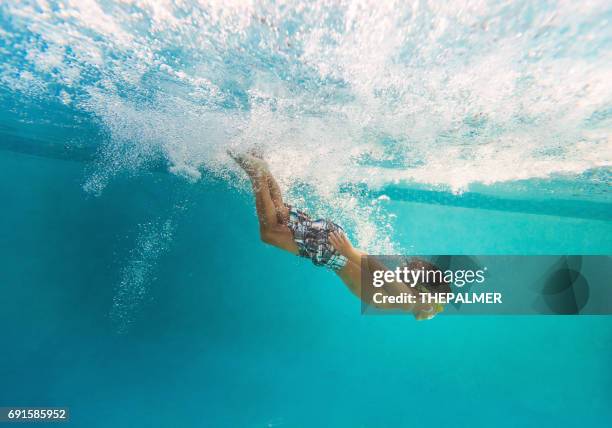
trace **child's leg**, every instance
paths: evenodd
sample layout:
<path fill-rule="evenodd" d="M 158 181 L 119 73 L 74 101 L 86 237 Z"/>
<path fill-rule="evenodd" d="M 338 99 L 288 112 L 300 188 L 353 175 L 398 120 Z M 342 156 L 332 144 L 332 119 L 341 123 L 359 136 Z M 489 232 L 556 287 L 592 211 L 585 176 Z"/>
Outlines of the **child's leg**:
<path fill-rule="evenodd" d="M 276 180 L 270 172 L 267 164 L 264 159 L 263 155 L 260 150 L 255 148 L 249 152 L 249 155 L 261 161 L 260 168 L 265 171 L 272 200 L 276 208 L 278 220 L 281 224 L 286 224 L 289 218 L 289 210 L 285 205 L 282 197 L 282 193 Z"/>
<path fill-rule="evenodd" d="M 256 209 L 262 236 L 268 231 L 272 230 L 279 224 L 277 216 L 276 207 L 271 196 L 267 178 L 265 174 L 257 173 L 249 176 L 251 180 L 253 191 L 255 198 Z"/>
<path fill-rule="evenodd" d="M 260 229 L 260 238 L 265 242 L 295 254 L 299 252 L 296 244 L 293 239 L 293 234 L 284 222 L 279 221 L 279 215 L 271 194 L 269 186 L 269 181 L 265 174 L 259 174 L 251 177 L 255 197 L 256 209 L 259 221 Z"/>
<path fill-rule="evenodd" d="M 289 216 L 289 210 L 285 205 L 282 197 L 282 193 L 278 184 L 275 179 L 269 171 L 267 171 L 267 178 L 268 186 L 270 191 L 270 195 L 275 206 L 278 219 L 281 224 L 286 224 L 288 220 Z"/>
<path fill-rule="evenodd" d="M 251 181 L 255 200 L 256 208 L 260 229 L 260 238 L 265 242 L 293 253 L 298 254 L 297 246 L 293 240 L 293 236 L 286 224 L 279 221 L 276 205 L 271 195 L 268 174 L 264 164 L 261 164 L 244 156 L 233 155 L 229 153 L 245 171 L 248 175 Z"/>

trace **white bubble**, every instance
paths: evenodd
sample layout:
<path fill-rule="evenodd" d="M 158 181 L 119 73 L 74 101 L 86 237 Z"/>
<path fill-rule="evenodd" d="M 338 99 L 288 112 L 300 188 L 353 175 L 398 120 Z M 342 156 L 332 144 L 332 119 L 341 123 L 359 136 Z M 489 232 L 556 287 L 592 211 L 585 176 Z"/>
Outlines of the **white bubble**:
<path fill-rule="evenodd" d="M 612 55 L 608 47 L 612 29 L 606 22 L 608 1 L 560 2 L 548 7 L 531 2 L 459 1 L 448 2 L 342 1 L 291 2 L 287 5 L 261 1 L 248 2 L 99 1 L 68 1 L 64 7 L 34 9 L 23 1 L 3 5 L 3 13 L 10 15 L 17 31 L 4 31 L 15 53 L 0 70 L 0 84 L 27 94 L 51 94 L 53 85 L 63 86 L 58 100 L 95 114 L 110 137 L 85 187 L 99 192 L 119 171 L 145 169 L 162 157 L 170 172 L 195 182 L 204 172 L 224 177 L 236 168 L 225 154 L 227 147 L 263 147 L 272 170 L 290 197 L 305 200 L 321 214 L 338 217 L 352 227 L 362 246 L 386 248 L 390 231 L 383 204 L 358 199 L 346 187 L 381 188 L 406 184 L 439 188 L 461 193 L 475 183 L 488 184 L 562 174 L 575 175 L 594 168 L 611 166 Z M 311 190 L 308 196 L 300 195 L 306 182 Z"/>

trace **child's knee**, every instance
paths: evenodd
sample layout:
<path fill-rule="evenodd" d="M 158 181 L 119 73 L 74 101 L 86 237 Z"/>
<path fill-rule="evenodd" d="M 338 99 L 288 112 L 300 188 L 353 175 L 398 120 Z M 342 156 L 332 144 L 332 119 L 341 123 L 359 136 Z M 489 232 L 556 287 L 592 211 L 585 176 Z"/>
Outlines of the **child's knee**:
<path fill-rule="evenodd" d="M 260 227 L 260 238 L 263 242 L 274 245 L 278 244 L 282 239 L 287 229 L 286 226 L 275 224 L 277 225 L 273 225 L 264 227 Z"/>
<path fill-rule="evenodd" d="M 270 244 L 273 242 L 273 233 L 270 231 L 266 229 L 262 229 L 261 231 L 260 229 L 260 238 L 262 242 Z"/>

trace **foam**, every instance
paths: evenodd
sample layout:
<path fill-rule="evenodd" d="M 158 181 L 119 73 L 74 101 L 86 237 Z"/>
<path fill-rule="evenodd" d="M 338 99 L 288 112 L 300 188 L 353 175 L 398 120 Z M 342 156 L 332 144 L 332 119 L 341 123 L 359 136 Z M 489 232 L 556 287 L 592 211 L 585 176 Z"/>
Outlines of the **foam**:
<path fill-rule="evenodd" d="M 288 194 L 299 201 L 306 182 L 311 190 L 306 203 L 324 215 L 334 215 L 349 224 L 360 244 L 375 252 L 394 247 L 385 236 L 392 222 L 381 201 L 371 204 L 339 189 L 347 184 L 374 187 L 406 183 L 435 186 L 461 192 L 475 183 L 488 184 L 563 174 L 576 175 L 593 168 L 612 166 L 610 107 L 612 100 L 612 64 L 608 2 L 600 0 L 582 4 L 561 1 L 554 7 L 524 2 L 432 2 L 318 1 L 279 5 L 272 2 L 215 1 L 181 2 L 145 0 L 99 1 L 46 1 L 2 2 L 1 13 L 9 19 L 3 48 L 0 85 L 30 97 L 47 98 L 93 114 L 109 136 L 84 186 L 89 192 L 100 193 L 116 173 L 126 170 L 137 171 L 163 158 L 170 172 L 196 182 L 204 172 L 222 177 L 239 174 L 225 153 L 228 147 L 263 145 L 272 169 Z"/>

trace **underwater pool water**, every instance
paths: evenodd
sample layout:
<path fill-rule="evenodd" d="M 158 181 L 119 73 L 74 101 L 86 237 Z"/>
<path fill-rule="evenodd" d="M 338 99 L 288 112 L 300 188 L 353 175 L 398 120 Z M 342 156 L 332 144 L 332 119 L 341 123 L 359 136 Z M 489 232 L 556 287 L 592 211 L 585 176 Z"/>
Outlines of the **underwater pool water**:
<path fill-rule="evenodd" d="M 341 222 L 358 245 L 374 253 L 448 254 L 612 254 L 611 140 L 610 9 L 606 2 L 338 2 L 268 2 L 42 1 L 5 1 L 0 4 L 0 190 L 3 214 L 0 229 L 0 323 L 4 330 L 0 367 L 0 406 L 68 406 L 74 427 L 185 426 L 225 427 L 568 426 L 607 426 L 612 417 L 612 323 L 607 316 L 453 316 L 418 323 L 411 317 L 361 316 L 359 303 L 331 273 L 260 243 L 249 185 L 224 152 L 229 148 L 262 147 L 290 203 Z"/>
<path fill-rule="evenodd" d="M 192 185 L 170 175 L 156 173 L 122 179 L 97 198 L 84 195 L 81 186 L 83 164 L 3 151 L 1 186 L 6 212 L 2 243 L 2 274 L 3 296 L 0 313 L 5 328 L 0 401 L 12 404 L 70 406 L 75 426 L 399 426 L 427 421 L 434 426 L 462 425 L 537 426 L 605 425 L 610 416 L 612 329 L 609 317 L 506 316 L 444 317 L 418 324 L 410 317 L 361 316 L 359 303 L 333 275 L 306 262 L 259 243 L 250 196 L 230 190 L 223 181 Z M 393 209 L 410 221 L 399 232 L 417 251 L 486 251 L 492 253 L 597 253 L 610 251 L 610 222 L 399 201 Z"/>

